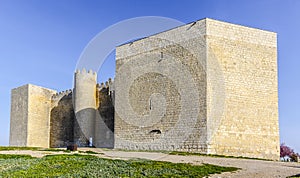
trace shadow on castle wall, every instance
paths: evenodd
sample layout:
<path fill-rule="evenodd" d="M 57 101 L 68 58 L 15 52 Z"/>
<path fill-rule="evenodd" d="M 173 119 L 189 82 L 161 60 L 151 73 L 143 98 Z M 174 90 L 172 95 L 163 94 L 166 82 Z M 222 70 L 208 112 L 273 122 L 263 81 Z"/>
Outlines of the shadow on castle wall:
<path fill-rule="evenodd" d="M 114 142 L 115 138 L 114 131 L 114 112 L 113 99 L 108 87 L 106 87 L 98 91 L 99 106 L 98 106 L 96 114 L 96 122 L 95 127 L 96 125 L 95 134 L 95 145 L 96 147 L 107 148 L 114 148 Z"/>
<path fill-rule="evenodd" d="M 57 106 L 56 106 L 51 110 L 50 123 L 50 147 L 65 147 L 69 144 L 73 142 L 74 137 L 73 132 L 74 134 L 74 121 L 75 116 L 73 107 L 72 102 L 72 96 L 66 95 L 65 95 L 58 101 Z"/>
<path fill-rule="evenodd" d="M 74 114 L 74 109 L 72 99 L 72 93 L 69 93 L 63 96 L 58 96 L 54 98 L 53 103 L 56 104 L 51 111 L 50 128 L 50 147 L 65 147 L 71 144 L 76 144 L 81 147 L 86 147 L 91 146 L 103 148 L 114 148 L 114 108 L 111 96 L 108 88 L 103 88 L 98 91 L 97 98 L 99 103 L 97 109 L 93 108 L 86 108 Z"/>

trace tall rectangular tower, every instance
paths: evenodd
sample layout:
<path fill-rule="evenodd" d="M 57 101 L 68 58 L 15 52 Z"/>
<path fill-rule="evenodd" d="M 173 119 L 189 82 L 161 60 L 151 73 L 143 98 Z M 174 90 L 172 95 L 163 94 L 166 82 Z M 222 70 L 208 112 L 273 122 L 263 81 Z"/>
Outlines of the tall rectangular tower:
<path fill-rule="evenodd" d="M 51 97 L 56 91 L 33 85 L 28 84 L 14 89 L 12 89 L 11 100 L 10 138 L 10 146 L 22 146 L 45 147 L 49 147 L 50 139 L 50 123 L 51 101 Z"/>
<path fill-rule="evenodd" d="M 279 159 L 278 95 L 277 84 L 277 44 L 276 33 L 261 30 L 209 19 L 204 19 L 117 47 L 116 54 L 115 103 L 115 148 L 189 151 L 204 153 L 272 159 Z"/>

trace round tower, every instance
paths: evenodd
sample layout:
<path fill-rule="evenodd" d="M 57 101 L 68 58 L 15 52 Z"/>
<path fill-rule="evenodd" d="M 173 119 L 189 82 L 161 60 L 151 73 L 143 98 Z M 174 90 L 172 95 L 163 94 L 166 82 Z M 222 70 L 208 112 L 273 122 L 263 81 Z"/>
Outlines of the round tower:
<path fill-rule="evenodd" d="M 91 144 L 89 140 L 92 140 L 95 136 L 95 128 L 96 106 L 96 84 L 97 76 L 96 72 L 90 71 L 92 70 L 87 71 L 84 69 L 76 71 L 74 77 L 74 87 L 73 102 L 75 115 L 74 132 L 74 142 L 79 146 L 88 146 Z"/>

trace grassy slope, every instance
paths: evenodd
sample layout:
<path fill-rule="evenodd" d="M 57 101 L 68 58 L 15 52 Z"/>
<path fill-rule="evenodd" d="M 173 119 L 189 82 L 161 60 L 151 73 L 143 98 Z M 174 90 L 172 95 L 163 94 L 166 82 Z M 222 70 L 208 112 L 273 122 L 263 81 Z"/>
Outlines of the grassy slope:
<path fill-rule="evenodd" d="M 30 156 L 22 155 L 0 155 L 0 177 L 55 177 L 59 176 L 62 177 L 202 177 L 218 173 L 237 170 L 237 168 L 227 167 L 222 167 L 206 164 L 198 166 L 181 163 L 174 164 L 176 163 L 143 160 L 118 160 L 104 159 L 89 155 L 51 155 L 40 158 L 34 158 Z"/>

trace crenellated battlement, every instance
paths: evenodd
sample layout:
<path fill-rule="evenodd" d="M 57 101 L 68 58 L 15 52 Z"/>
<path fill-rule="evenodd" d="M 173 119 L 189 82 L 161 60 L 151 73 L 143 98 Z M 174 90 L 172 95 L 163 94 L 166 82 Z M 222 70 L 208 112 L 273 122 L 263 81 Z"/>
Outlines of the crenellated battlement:
<path fill-rule="evenodd" d="M 56 94 L 52 95 L 52 99 L 63 98 L 61 97 L 67 96 L 71 96 L 72 94 L 72 90 L 70 89 L 68 90 L 67 90 L 55 93 Z"/>
<path fill-rule="evenodd" d="M 75 76 L 76 75 L 80 74 L 78 75 L 83 74 L 87 74 L 95 76 L 97 75 L 97 73 L 93 71 L 90 69 L 91 70 L 86 70 L 84 67 L 83 69 L 79 70 L 81 69 L 77 69 L 75 72 Z"/>
<path fill-rule="evenodd" d="M 113 85 L 113 81 L 110 77 L 108 80 L 109 81 L 107 81 L 103 83 L 103 82 L 99 84 L 98 82 L 97 85 L 97 90 L 99 91 L 103 89 L 104 88 L 109 88 L 110 90 L 111 91 L 112 91 Z"/>

